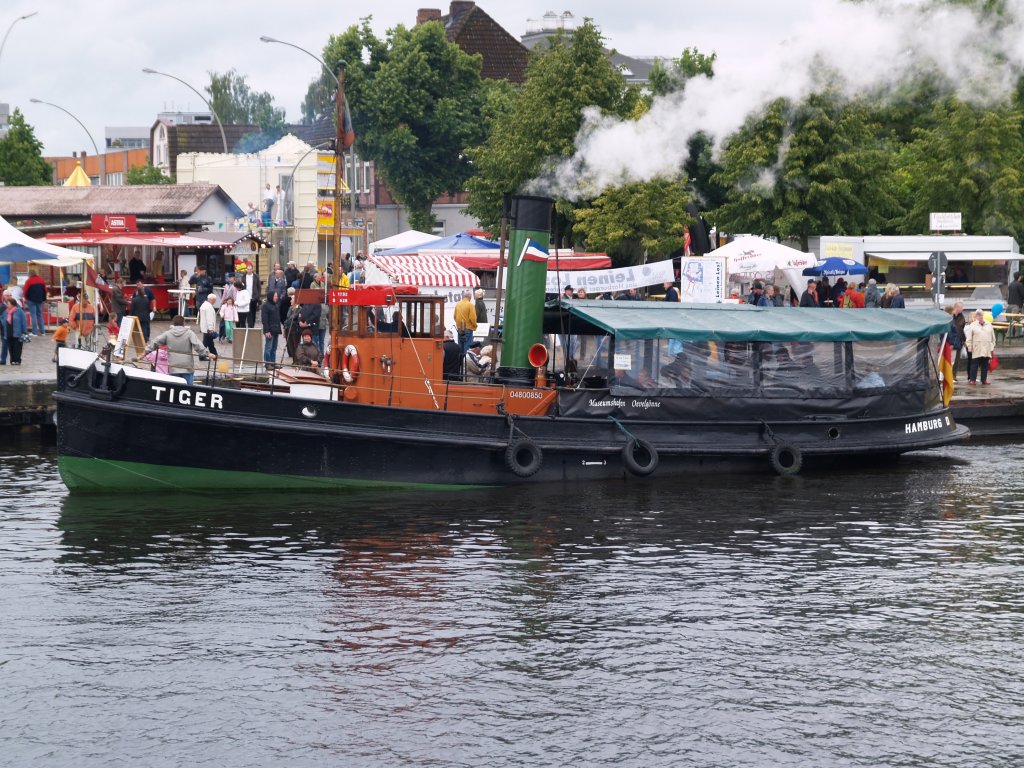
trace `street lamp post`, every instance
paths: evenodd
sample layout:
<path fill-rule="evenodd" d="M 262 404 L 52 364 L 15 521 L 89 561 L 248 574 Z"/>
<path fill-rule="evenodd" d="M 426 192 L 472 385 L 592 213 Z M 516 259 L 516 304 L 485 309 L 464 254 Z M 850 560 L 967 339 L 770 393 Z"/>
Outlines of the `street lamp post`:
<path fill-rule="evenodd" d="M 4 35 L 2 42 L 0 42 L 0 59 L 2 55 L 7 39 L 13 28 L 19 21 L 27 19 L 37 15 L 38 11 L 34 11 L 31 13 L 20 16 L 14 19 L 9 26 Z"/>
<path fill-rule="evenodd" d="M 228 154 L 229 151 L 223 126 L 220 119 L 209 100 L 206 99 L 200 92 L 187 82 L 175 76 L 149 68 L 143 68 L 143 72 L 147 74 L 155 74 L 164 76 L 174 80 L 184 85 L 191 90 L 207 105 L 218 125 L 222 139 L 224 153 Z"/>
<path fill-rule="evenodd" d="M 289 42 L 264 35 L 259 38 L 261 42 L 281 44 L 291 47 L 306 54 L 318 62 L 326 73 L 333 79 L 338 89 L 342 91 L 342 86 L 338 76 L 320 57 L 306 49 Z M 351 147 L 349 153 L 351 172 L 351 176 L 349 180 L 350 196 L 350 212 L 353 227 L 355 223 L 355 202 L 356 176 L 354 147 Z M 343 96 L 345 116 L 349 113 L 347 101 Z M 336 152 L 343 153 L 343 147 L 339 144 Z M 339 127 L 341 123 L 342 113 L 338 112 Z M 339 211 L 335 211 L 336 216 Z"/>
<path fill-rule="evenodd" d="M 56 104 L 48 102 L 35 98 L 30 98 L 30 103 L 43 104 L 53 107 L 63 112 L 69 116 L 79 124 L 85 132 L 93 145 L 94 151 L 98 158 L 99 166 L 99 177 L 98 186 L 102 186 L 104 182 L 105 170 L 105 156 L 99 152 L 98 147 L 92 135 L 78 117 L 66 109 Z"/>

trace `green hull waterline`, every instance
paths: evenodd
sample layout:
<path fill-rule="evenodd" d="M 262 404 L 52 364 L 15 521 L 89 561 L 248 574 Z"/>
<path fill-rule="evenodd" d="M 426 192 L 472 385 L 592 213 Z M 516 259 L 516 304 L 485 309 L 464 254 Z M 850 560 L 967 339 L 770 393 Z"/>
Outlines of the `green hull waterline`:
<path fill-rule="evenodd" d="M 410 482 L 300 476 L 188 467 L 155 465 L 135 462 L 62 456 L 58 458 L 59 472 L 64 483 L 72 492 L 107 493 L 163 490 L 183 493 L 243 487 L 248 491 L 320 491 L 336 489 L 365 491 L 379 489 L 452 491 L 488 487 L 483 485 L 439 483 L 416 483 Z"/>

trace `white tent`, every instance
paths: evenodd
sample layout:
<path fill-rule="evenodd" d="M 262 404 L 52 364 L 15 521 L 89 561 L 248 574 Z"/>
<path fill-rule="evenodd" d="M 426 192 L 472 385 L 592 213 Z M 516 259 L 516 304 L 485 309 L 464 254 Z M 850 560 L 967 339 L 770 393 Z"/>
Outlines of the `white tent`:
<path fill-rule="evenodd" d="M 752 282 L 756 280 L 775 282 L 777 271 L 782 273 L 791 287 L 799 292 L 805 280 L 802 276 L 802 270 L 815 264 L 817 260 L 814 254 L 809 254 L 784 245 L 749 235 L 738 238 L 706 255 L 726 258 L 730 280 L 742 282 Z"/>
<path fill-rule="evenodd" d="M 369 243 L 369 253 L 375 253 L 381 251 L 394 249 L 436 241 L 441 239 L 440 237 L 415 230 L 408 230 L 386 238 Z"/>

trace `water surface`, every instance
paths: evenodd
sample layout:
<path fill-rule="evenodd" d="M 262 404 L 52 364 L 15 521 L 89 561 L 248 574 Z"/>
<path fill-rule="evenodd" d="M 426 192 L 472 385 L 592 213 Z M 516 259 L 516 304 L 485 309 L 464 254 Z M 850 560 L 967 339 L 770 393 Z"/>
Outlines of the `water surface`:
<path fill-rule="evenodd" d="M 1020 765 L 1023 753 L 1024 483 L 1022 446 L 980 443 L 908 458 L 884 467 L 795 478 L 723 476 L 448 494 L 248 495 L 236 488 L 214 496 L 68 497 L 56 474 L 53 454 L 23 443 L 0 450 L 0 764 L 15 766 L 505 766 Z"/>

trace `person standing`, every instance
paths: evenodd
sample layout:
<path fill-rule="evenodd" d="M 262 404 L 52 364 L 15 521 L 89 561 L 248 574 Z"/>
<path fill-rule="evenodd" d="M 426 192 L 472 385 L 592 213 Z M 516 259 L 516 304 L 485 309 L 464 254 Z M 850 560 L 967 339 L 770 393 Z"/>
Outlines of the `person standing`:
<path fill-rule="evenodd" d="M 168 370 L 170 374 L 182 378 L 189 386 L 194 383 L 194 353 L 199 355 L 201 360 L 217 359 L 216 352 L 211 352 L 199 342 L 192 331 L 184 326 L 184 318 L 180 315 L 176 315 L 172 320 L 171 328 L 156 337 L 146 345 L 145 350 L 148 354 L 161 346 L 166 346 L 168 353 Z"/>
<path fill-rule="evenodd" d="M 3 336 L 4 342 L 0 364 L 6 364 L 6 357 L 9 352 L 11 365 L 21 365 L 23 344 L 22 337 L 27 333 L 27 320 L 25 312 L 14 298 L 8 297 L 0 314 L 0 332 Z"/>
<path fill-rule="evenodd" d="M 279 301 L 279 294 L 274 291 L 261 307 L 261 327 L 265 336 L 264 355 L 265 368 L 276 363 L 278 343 L 282 328 L 282 322 L 278 305 Z"/>
<path fill-rule="evenodd" d="M 486 324 L 488 321 L 487 308 L 484 299 L 485 291 L 479 287 L 475 292 L 475 305 L 477 324 Z"/>
<path fill-rule="evenodd" d="M 249 320 L 251 303 L 251 295 L 248 289 L 242 281 L 239 280 L 234 283 L 235 295 L 234 301 L 238 318 L 236 324 L 238 328 L 243 328 L 254 327 L 255 324 L 254 319 L 250 324 Z"/>
<path fill-rule="evenodd" d="M 150 322 L 152 318 L 153 308 L 155 298 L 151 290 L 145 287 L 143 283 L 140 281 L 136 283 L 135 288 L 131 301 L 129 314 L 137 318 L 145 341 L 149 342 L 150 332 Z"/>
<path fill-rule="evenodd" d="M 229 297 L 223 300 L 219 313 L 224 325 L 224 336 L 228 343 L 233 343 L 233 332 L 239 317 L 233 298 Z"/>
<path fill-rule="evenodd" d="M 966 318 L 963 312 L 964 304 L 962 301 L 957 301 L 954 305 L 951 312 L 952 317 L 951 326 L 949 333 L 950 338 L 950 342 L 955 352 L 952 367 L 954 382 L 958 372 L 958 367 L 963 351 L 965 336 Z"/>
<path fill-rule="evenodd" d="M 875 278 L 871 278 L 868 282 L 864 297 L 865 308 L 877 308 L 881 307 L 881 295 Z"/>
<path fill-rule="evenodd" d="M 111 309 L 115 314 L 117 327 L 119 326 L 129 307 L 129 302 L 124 293 L 124 281 L 119 277 L 115 279 L 111 294 Z"/>
<path fill-rule="evenodd" d="M 213 292 L 213 281 L 208 275 L 206 267 L 200 266 L 195 274 L 190 278 L 190 283 L 195 289 L 195 305 L 198 312 L 206 301 L 208 296 Z"/>
<path fill-rule="evenodd" d="M 268 298 L 275 293 L 280 297 L 285 295 L 288 285 L 283 270 L 280 265 L 276 265 L 272 276 L 268 279 L 266 295 Z"/>
<path fill-rule="evenodd" d="M 1020 314 L 1024 305 L 1024 273 L 1016 272 L 1014 278 L 1008 287 L 1007 306 L 1006 311 L 1012 314 Z"/>
<path fill-rule="evenodd" d="M 801 297 L 799 307 L 820 307 L 817 295 L 817 283 L 812 279 L 807 281 L 807 287 Z"/>
<path fill-rule="evenodd" d="M 132 283 L 140 281 L 146 273 L 145 265 L 140 256 L 140 253 L 137 248 L 133 253 L 128 265 L 129 279 Z"/>
<path fill-rule="evenodd" d="M 240 327 L 254 328 L 256 315 L 259 310 L 262 288 L 260 277 L 255 270 L 255 266 L 247 260 L 245 269 L 242 279 L 244 286 L 249 294 L 249 300 L 247 313 L 239 306 L 240 322 Z"/>
<path fill-rule="evenodd" d="M 275 199 L 275 194 L 269 182 L 266 183 L 262 198 L 262 222 L 264 226 L 268 226 L 272 223 L 273 217 L 273 210 Z"/>
<path fill-rule="evenodd" d="M 217 337 L 218 319 L 217 312 L 215 308 L 216 298 L 216 294 L 210 293 L 199 310 L 199 330 L 202 335 L 202 343 L 212 354 L 216 355 L 217 351 L 214 343 Z"/>
<path fill-rule="evenodd" d="M 472 301 L 472 293 L 467 289 L 463 294 L 462 298 L 456 305 L 454 312 L 454 319 L 458 335 L 458 340 L 462 353 L 465 354 L 473 340 L 473 336 L 477 328 L 476 309 Z"/>
<path fill-rule="evenodd" d="M 297 285 L 293 285 L 300 276 L 300 272 L 294 261 L 288 261 L 284 273 L 288 288 L 289 287 L 298 287 Z"/>
<path fill-rule="evenodd" d="M 665 292 L 664 301 L 669 302 L 680 302 L 680 296 L 678 291 L 673 282 L 665 282 L 664 285 Z"/>
<path fill-rule="evenodd" d="M 982 385 L 989 385 L 988 376 L 990 360 L 995 348 L 995 337 L 992 325 L 985 322 L 984 312 L 980 309 L 975 312 L 975 320 L 965 328 L 965 345 L 970 355 L 968 378 L 968 384 L 977 385 L 977 374 L 980 367 Z"/>
<path fill-rule="evenodd" d="M 891 299 L 889 304 L 889 308 L 906 308 L 905 301 L 902 295 L 901 295 L 899 287 L 895 285 L 889 286 L 889 291 L 891 294 Z"/>
<path fill-rule="evenodd" d="M 764 287 L 761 282 L 754 280 L 752 287 L 752 291 L 747 299 L 747 303 L 754 306 L 763 307 L 771 306 L 771 303 L 764 293 Z"/>
<path fill-rule="evenodd" d="M 47 297 L 47 289 L 45 280 L 33 269 L 23 288 L 23 295 L 27 307 L 33 335 L 45 335 L 45 325 L 43 315 L 43 306 Z"/>

